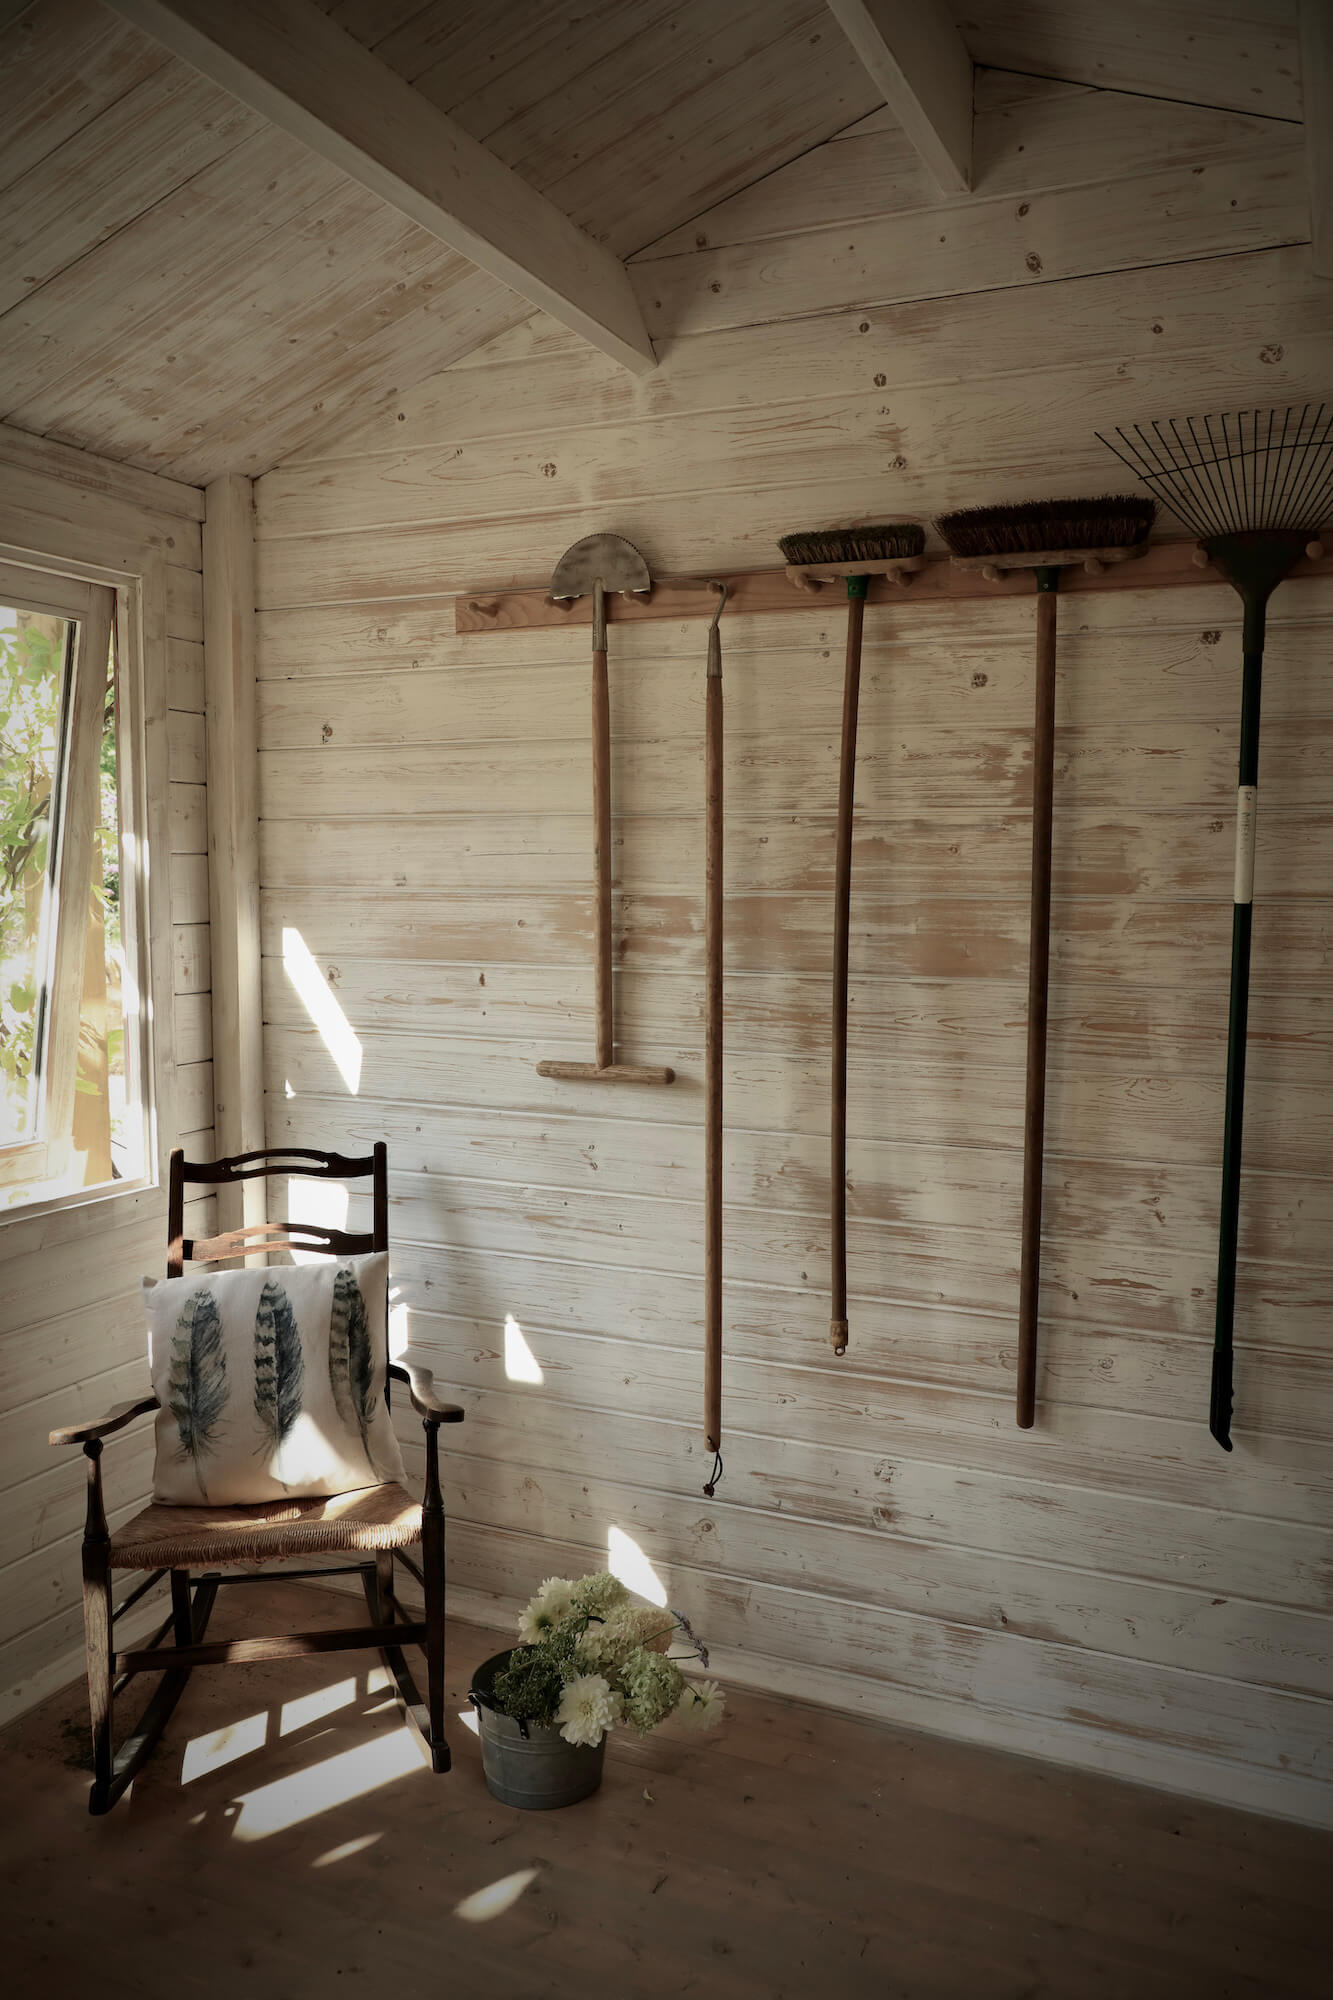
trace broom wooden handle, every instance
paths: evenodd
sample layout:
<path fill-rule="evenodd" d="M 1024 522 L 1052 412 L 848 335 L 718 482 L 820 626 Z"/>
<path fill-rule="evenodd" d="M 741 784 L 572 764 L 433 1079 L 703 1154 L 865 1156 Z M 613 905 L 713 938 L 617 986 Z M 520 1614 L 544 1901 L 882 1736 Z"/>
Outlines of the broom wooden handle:
<path fill-rule="evenodd" d="M 846 1261 L 846 1130 L 850 891 L 856 745 L 865 593 L 853 594 L 849 587 L 835 863 L 830 1187 L 831 1191 L 831 1303 L 830 1338 L 835 1354 L 845 1353 L 848 1341 Z"/>
<path fill-rule="evenodd" d="M 1035 1419 L 1036 1379 L 1042 1205 L 1050 933 L 1058 569 L 1044 572 L 1051 582 L 1038 581 L 1032 797 L 1032 852 L 1027 1046 L 1016 1413 L 1018 1427 L 1031 1428 Z"/>
<path fill-rule="evenodd" d="M 722 1309 L 723 1013 L 723 713 L 720 671 L 706 680 L 706 994 L 705 1109 L 706 1131 L 705 1172 L 705 1439 L 709 1451 L 720 1450 L 721 1414 Z"/>
<path fill-rule="evenodd" d="M 594 843 L 594 945 L 596 1065 L 599 1069 L 611 1067 L 613 1060 L 612 918 L 611 769 L 609 691 L 606 648 L 594 648 L 592 659 L 592 750 Z"/>

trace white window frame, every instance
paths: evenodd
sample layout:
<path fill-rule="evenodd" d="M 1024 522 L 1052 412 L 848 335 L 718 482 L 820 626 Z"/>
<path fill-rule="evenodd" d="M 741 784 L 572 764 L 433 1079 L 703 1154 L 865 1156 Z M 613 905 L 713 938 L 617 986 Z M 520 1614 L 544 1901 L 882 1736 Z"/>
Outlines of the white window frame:
<path fill-rule="evenodd" d="M 174 1062 L 171 1030 L 172 980 L 167 801 L 165 648 L 154 628 L 165 610 L 165 565 L 156 549 L 137 549 L 115 565 L 0 542 L 0 566 L 18 594 L 69 617 L 80 613 L 59 607 L 106 586 L 114 593 L 117 664 L 117 781 L 121 834 L 121 888 L 125 950 L 127 1072 L 135 1079 L 142 1130 L 142 1171 L 132 1177 L 35 1199 L 0 1212 L 0 1234 L 18 1222 L 74 1207 L 134 1200 L 163 1180 L 162 1134 L 174 1132 Z"/>

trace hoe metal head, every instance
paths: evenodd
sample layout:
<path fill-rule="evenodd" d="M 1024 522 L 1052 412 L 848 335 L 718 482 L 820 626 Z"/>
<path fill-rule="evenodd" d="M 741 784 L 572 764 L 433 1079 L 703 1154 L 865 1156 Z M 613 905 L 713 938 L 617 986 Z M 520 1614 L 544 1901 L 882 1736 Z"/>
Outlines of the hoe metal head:
<path fill-rule="evenodd" d="M 552 577 L 550 596 L 559 601 L 594 595 L 594 648 L 605 649 L 604 597 L 608 591 L 625 595 L 649 593 L 652 581 L 647 562 L 639 550 L 625 538 L 609 533 L 599 533 L 584 538 L 570 547 L 559 560 Z"/>

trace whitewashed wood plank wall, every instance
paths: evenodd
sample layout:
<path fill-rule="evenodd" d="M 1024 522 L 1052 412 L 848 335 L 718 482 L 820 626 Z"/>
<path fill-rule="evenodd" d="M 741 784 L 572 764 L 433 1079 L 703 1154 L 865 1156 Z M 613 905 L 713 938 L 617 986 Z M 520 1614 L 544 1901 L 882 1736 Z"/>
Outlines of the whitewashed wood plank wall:
<path fill-rule="evenodd" d="M 165 1194 L 151 1190 L 41 1216 L 10 1215 L 0 1219 L 0 1626 L 0 1713 L 77 1670 L 82 1643 L 79 1546 L 84 1514 L 85 1468 L 81 1453 L 51 1451 L 48 1429 L 96 1413 L 144 1386 L 148 1370 L 139 1278 L 164 1269 Z M 142 618 L 152 686 L 165 682 L 170 891 L 168 936 L 153 938 L 152 951 L 170 958 L 171 1032 L 157 1037 L 162 1152 L 178 1142 L 207 1158 L 212 1148 L 213 1111 L 200 528 L 203 495 L 152 476 L 8 431 L 0 437 L 0 503 L 28 548 L 77 559 L 82 537 L 165 554 L 165 568 L 148 569 Z M 144 1502 L 151 1487 L 151 1428 L 112 1442 L 106 1455 L 106 1489 L 113 1525 Z"/>
<path fill-rule="evenodd" d="M 771 1686 L 1310 1819 L 1328 1819 L 1333 1401 L 1327 1303 L 1333 1279 L 1333 1025 L 1328 988 L 1333 842 L 1333 588 L 1289 588 L 1274 605 L 1268 686 L 1234 1456 L 1217 1453 L 1205 1427 L 1224 1044 L 1240 627 L 1227 589 L 1085 597 L 1062 606 L 1051 1100 L 1038 1430 L 1012 1428 L 1023 1061 L 1032 607 L 891 606 L 868 619 L 853 920 L 850 1353 L 837 1362 L 826 1344 L 827 1003 L 842 610 L 725 621 L 728 820 L 726 1476 L 713 1503 L 701 1497 L 702 627 L 640 624 L 613 633 L 619 1015 L 623 1055 L 677 1067 L 672 1089 L 602 1092 L 539 1079 L 535 1060 L 590 1049 L 586 660 L 579 635 L 453 636 L 451 592 L 545 577 L 564 546 L 594 527 L 626 532 L 667 572 L 771 565 L 778 532 L 835 519 L 1120 484 L 1092 430 L 1131 417 L 1302 398 L 1333 383 L 1330 290 L 1310 276 L 1298 128 L 1286 120 L 992 74 L 980 77 L 975 199 L 939 197 L 883 117 L 872 118 L 659 244 L 634 264 L 662 366 L 634 382 L 539 318 L 409 394 L 395 410 L 258 482 L 262 840 L 269 1136 L 314 1144 L 390 1142 L 395 1274 L 411 1340 L 470 1410 L 449 1461 L 454 1581 L 513 1601 L 551 1571 L 603 1562 L 612 1525 L 634 1536 L 732 1670 Z M 308 944 L 361 1046 L 351 1090 L 283 969 L 284 929 Z M 504 1328 L 512 1314 L 543 1371 L 540 1384 L 506 1378 Z"/>

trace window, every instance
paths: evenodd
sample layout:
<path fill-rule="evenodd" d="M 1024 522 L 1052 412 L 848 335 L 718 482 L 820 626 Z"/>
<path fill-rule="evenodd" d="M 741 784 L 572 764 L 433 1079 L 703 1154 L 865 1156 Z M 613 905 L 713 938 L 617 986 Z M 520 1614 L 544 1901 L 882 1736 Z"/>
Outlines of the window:
<path fill-rule="evenodd" d="M 129 839 L 121 818 L 124 719 L 118 697 L 115 591 L 104 585 L 0 564 L 0 1211 L 144 1175 L 146 1139 L 135 925 L 134 871 L 124 865 Z"/>

